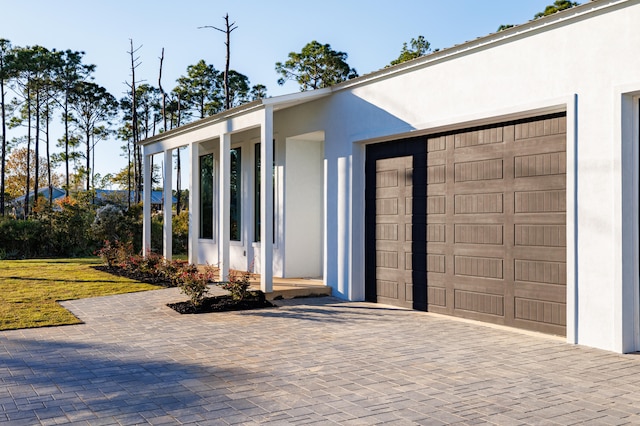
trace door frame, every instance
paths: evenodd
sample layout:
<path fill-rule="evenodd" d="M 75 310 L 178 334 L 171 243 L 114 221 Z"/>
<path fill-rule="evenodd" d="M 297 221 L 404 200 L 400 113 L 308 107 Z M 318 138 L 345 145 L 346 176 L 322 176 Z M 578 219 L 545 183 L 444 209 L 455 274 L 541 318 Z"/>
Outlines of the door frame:
<path fill-rule="evenodd" d="M 413 291 L 413 309 L 427 311 L 426 241 L 426 176 L 427 142 L 426 136 L 422 136 L 381 143 L 366 145 L 365 162 L 365 300 L 371 302 L 377 302 L 376 279 L 376 250 L 375 231 L 376 205 L 375 201 L 376 187 L 376 160 L 408 156 L 413 156 L 413 195 L 412 218 L 412 269 Z"/>

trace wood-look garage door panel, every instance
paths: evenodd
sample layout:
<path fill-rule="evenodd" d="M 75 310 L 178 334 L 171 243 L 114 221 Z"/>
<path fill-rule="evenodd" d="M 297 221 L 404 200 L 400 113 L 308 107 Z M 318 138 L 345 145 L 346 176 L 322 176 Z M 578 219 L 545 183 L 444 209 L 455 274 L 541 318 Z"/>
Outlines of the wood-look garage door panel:
<path fill-rule="evenodd" d="M 564 295 L 559 297 L 558 292 L 558 284 L 549 284 L 526 282 L 521 282 L 515 281 L 514 290 L 514 296 L 517 297 L 529 299 L 534 299 L 559 303 L 566 303 L 566 292 Z"/>
<path fill-rule="evenodd" d="M 412 285 L 412 261 L 407 262 L 407 257 L 411 258 L 412 248 L 412 234 L 413 161 L 411 157 L 390 158 L 376 161 L 375 222 L 376 291 L 378 302 L 407 307 L 412 307 L 413 294 Z"/>
<path fill-rule="evenodd" d="M 408 153 L 411 142 L 399 141 L 399 150 L 394 153 L 393 143 L 388 144 L 389 159 L 377 153 L 375 173 L 375 294 L 378 301 L 404 306 L 418 306 L 431 311 L 556 334 L 566 334 L 566 119 L 562 113 L 548 116 L 451 132 L 423 139 L 424 151 L 417 150 L 423 161 L 416 165 L 411 162 L 412 156 L 399 157 L 399 152 Z M 413 171 L 419 164 L 421 179 L 416 180 Z M 417 301 L 414 283 L 421 290 Z M 371 193 L 367 199 L 367 206 L 373 201 Z"/>
<path fill-rule="evenodd" d="M 442 180 L 427 182 L 427 200 L 433 200 L 427 216 L 429 231 L 427 241 L 428 296 L 435 299 L 427 301 L 429 310 L 497 323 L 562 334 L 565 320 L 559 318 L 566 309 L 566 186 L 565 119 L 561 115 L 457 132 L 428 140 L 427 176 L 445 176 Z M 428 271 L 443 265 L 442 272 Z M 442 197 L 446 199 L 444 211 L 441 207 Z M 439 151 L 431 152 L 431 147 L 437 147 Z"/>
<path fill-rule="evenodd" d="M 563 247 L 514 247 L 511 251 L 511 256 L 514 260 L 514 269 L 518 261 L 528 261 L 533 262 L 537 261 L 544 262 L 560 262 L 564 263 L 566 259 L 561 259 L 561 256 L 565 254 L 567 248 Z"/>

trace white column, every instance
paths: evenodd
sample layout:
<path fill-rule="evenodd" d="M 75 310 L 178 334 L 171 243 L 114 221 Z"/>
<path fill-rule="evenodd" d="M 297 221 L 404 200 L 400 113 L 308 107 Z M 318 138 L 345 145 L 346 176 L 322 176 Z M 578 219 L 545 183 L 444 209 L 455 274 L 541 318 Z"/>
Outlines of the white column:
<path fill-rule="evenodd" d="M 200 175 L 199 152 L 199 145 L 196 143 L 190 143 L 189 148 L 190 167 L 189 174 L 189 226 L 188 247 L 189 263 L 198 265 L 199 236 L 200 232 Z"/>
<path fill-rule="evenodd" d="M 218 255 L 220 276 L 219 280 L 223 281 L 228 279 L 230 259 L 230 161 L 230 144 L 231 134 L 225 133 L 220 136 L 219 163 L 219 182 L 218 223 L 219 227 L 218 236 Z"/>
<path fill-rule="evenodd" d="M 263 122 L 261 125 L 261 164 L 260 213 L 261 233 L 260 238 L 261 266 L 260 270 L 261 278 L 260 282 L 261 290 L 265 293 L 273 292 L 273 210 L 273 126 L 273 108 L 270 106 L 265 106 Z"/>
<path fill-rule="evenodd" d="M 151 199 L 152 183 L 150 163 L 150 156 L 144 154 L 143 159 L 143 237 L 142 246 L 143 256 L 146 256 L 151 250 Z"/>
<path fill-rule="evenodd" d="M 173 160 L 172 156 L 173 150 L 168 149 L 164 153 L 164 206 L 163 229 L 163 255 L 167 260 L 171 260 L 172 256 L 172 180 Z"/>

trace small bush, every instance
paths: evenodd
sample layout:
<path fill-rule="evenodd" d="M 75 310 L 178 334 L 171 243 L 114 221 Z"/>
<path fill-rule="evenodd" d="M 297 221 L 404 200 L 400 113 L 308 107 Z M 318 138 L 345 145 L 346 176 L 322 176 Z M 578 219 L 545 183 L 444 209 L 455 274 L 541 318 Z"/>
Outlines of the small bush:
<path fill-rule="evenodd" d="M 181 292 L 188 296 L 191 303 L 195 306 L 200 306 L 208 293 L 208 284 L 214 280 L 214 269 L 210 267 L 205 268 L 204 272 L 200 272 L 196 266 L 192 264 L 185 264 L 182 273 L 179 274 L 179 285 Z"/>
<path fill-rule="evenodd" d="M 250 288 L 250 279 L 252 278 L 252 274 L 247 271 L 230 271 L 227 282 L 218 283 L 221 287 L 229 292 L 233 300 L 238 301 L 242 301 L 250 295 L 249 286 Z"/>
<path fill-rule="evenodd" d="M 121 240 L 126 234 L 126 229 L 123 229 L 125 224 L 123 211 L 118 207 L 112 204 L 108 204 L 97 209 L 94 221 L 91 226 L 91 230 L 93 233 L 95 238 L 101 240 Z"/>
<path fill-rule="evenodd" d="M 172 225 L 173 239 L 172 237 L 173 245 L 173 254 L 186 254 L 188 250 L 189 216 L 189 211 L 184 210 L 178 215 L 173 216 Z"/>
<path fill-rule="evenodd" d="M 59 203 L 60 210 L 52 213 L 51 221 L 52 243 L 54 253 L 49 254 L 64 255 L 73 257 L 90 254 L 97 245 L 97 242 L 90 231 L 95 215 L 94 207 L 84 198 L 79 199 L 67 197 L 61 200 Z"/>
<path fill-rule="evenodd" d="M 124 269 L 128 268 L 129 263 L 134 255 L 133 248 L 133 243 L 130 241 L 116 241 L 112 242 L 106 239 L 102 248 L 98 249 L 94 254 L 99 255 L 105 264 L 111 267 L 120 267 Z"/>
<path fill-rule="evenodd" d="M 188 242 L 189 224 L 188 211 L 184 211 L 179 214 L 172 217 L 172 254 L 186 254 L 188 251 Z M 163 248 L 163 224 L 164 216 L 161 212 L 160 214 L 154 214 L 151 219 L 151 246 L 153 251 L 161 252 Z"/>
<path fill-rule="evenodd" d="M 202 274 L 198 272 L 183 271 L 179 277 L 180 285 L 179 285 L 181 292 L 188 296 L 191 303 L 195 306 L 200 306 L 205 297 L 208 292 L 208 279 Z"/>
<path fill-rule="evenodd" d="M 171 286 L 179 286 L 181 281 L 181 277 L 184 272 L 188 272 L 190 273 L 197 272 L 197 267 L 194 265 L 184 261 L 179 260 L 175 260 L 169 261 L 163 258 L 163 262 L 159 266 L 159 272 L 163 278 L 169 282 Z"/>
<path fill-rule="evenodd" d="M 46 226 L 41 220 L 33 219 L 19 220 L 6 217 L 0 220 L 0 246 L 3 248 L 5 255 L 14 258 L 21 258 L 42 256 L 48 244 L 48 236 L 50 228 Z"/>
<path fill-rule="evenodd" d="M 131 273 L 140 274 L 155 281 L 162 280 L 171 286 L 178 286 L 184 294 L 188 296 L 191 302 L 196 306 L 200 306 L 208 291 L 208 283 L 214 280 L 214 269 L 209 267 L 205 268 L 204 272 L 199 271 L 197 266 L 181 260 L 169 261 L 160 255 L 150 252 L 145 256 L 134 254 L 132 242 L 111 242 L 107 240 L 102 248 L 96 251 L 106 265 L 118 268 Z"/>

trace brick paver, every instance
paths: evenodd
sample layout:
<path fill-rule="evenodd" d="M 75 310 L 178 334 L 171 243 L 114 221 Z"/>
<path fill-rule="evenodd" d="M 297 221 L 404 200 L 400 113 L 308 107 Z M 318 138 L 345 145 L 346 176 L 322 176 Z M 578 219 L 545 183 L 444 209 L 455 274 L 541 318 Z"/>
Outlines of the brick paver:
<path fill-rule="evenodd" d="M 279 301 L 279 308 L 243 312 L 180 316 L 164 304 L 184 299 L 175 288 L 164 290 L 63 302 L 65 306 L 86 323 L 82 325 L 0 332 L 0 423 L 19 425 L 89 424 L 94 425 L 248 424 L 331 424 L 354 425 L 385 424 L 470 424 L 522 425 L 527 424 L 582 424 L 605 425 L 640 424 L 640 356 L 622 355 L 566 344 L 562 340 L 428 314 L 365 303 L 345 303 L 332 298 Z"/>

